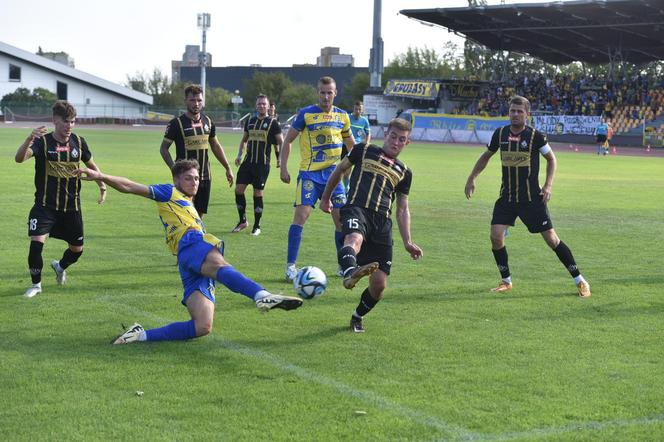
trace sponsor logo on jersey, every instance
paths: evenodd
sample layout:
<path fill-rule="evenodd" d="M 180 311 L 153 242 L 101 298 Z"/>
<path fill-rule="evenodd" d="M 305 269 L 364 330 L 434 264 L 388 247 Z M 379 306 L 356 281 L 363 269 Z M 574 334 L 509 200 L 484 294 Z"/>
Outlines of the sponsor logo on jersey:
<path fill-rule="evenodd" d="M 506 167 L 526 167 L 530 166 L 530 152 L 517 152 L 503 151 L 501 157 L 502 165 Z"/>

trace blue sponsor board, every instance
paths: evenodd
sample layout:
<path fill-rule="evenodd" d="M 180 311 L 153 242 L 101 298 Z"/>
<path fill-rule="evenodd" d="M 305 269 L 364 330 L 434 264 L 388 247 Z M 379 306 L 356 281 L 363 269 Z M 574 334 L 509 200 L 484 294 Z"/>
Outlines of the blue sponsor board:
<path fill-rule="evenodd" d="M 493 131 L 503 126 L 510 124 L 509 117 L 482 117 L 467 115 L 435 114 L 414 112 L 412 115 L 414 128 L 427 129 L 462 130 Z"/>

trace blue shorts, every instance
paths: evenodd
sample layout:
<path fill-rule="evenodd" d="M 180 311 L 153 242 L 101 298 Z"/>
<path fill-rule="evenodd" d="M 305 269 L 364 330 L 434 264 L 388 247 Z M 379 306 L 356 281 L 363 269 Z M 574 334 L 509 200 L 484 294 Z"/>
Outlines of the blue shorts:
<path fill-rule="evenodd" d="M 322 183 L 314 181 L 307 176 L 301 173 L 298 176 L 296 192 L 296 200 L 293 206 L 307 205 L 315 208 L 315 205 L 322 195 L 324 191 L 326 184 L 325 182 Z M 340 182 L 333 190 L 331 197 L 333 208 L 339 208 L 346 204 L 346 194 L 343 186 Z"/>
<path fill-rule="evenodd" d="M 215 301 L 215 280 L 204 276 L 200 274 L 202 265 L 207 255 L 212 248 L 217 247 L 224 243 L 210 235 L 204 235 L 202 231 L 190 230 L 180 240 L 178 244 L 178 262 L 179 270 L 184 290 L 182 304 L 185 305 L 190 295 L 195 291 L 199 291 L 208 299 L 214 303 Z M 217 244 L 214 243 L 216 239 Z"/>

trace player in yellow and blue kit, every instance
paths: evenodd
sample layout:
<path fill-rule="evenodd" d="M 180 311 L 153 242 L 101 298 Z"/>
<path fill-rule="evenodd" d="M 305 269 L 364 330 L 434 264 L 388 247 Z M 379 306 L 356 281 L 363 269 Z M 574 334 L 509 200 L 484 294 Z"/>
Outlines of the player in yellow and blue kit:
<path fill-rule="evenodd" d="M 97 170 L 78 169 L 77 174 L 82 179 L 103 182 L 123 193 L 130 193 L 155 200 L 166 235 L 166 241 L 172 253 L 178 256 L 179 269 L 184 289 L 182 302 L 187 308 L 191 316 L 191 321 L 172 323 L 157 329 L 145 330 L 139 324 L 135 324 L 111 342 L 114 344 L 124 344 L 139 341 L 185 340 L 209 334 L 212 328 L 215 298 L 214 293 L 215 279 L 234 292 L 242 294 L 254 300 L 259 311 L 268 311 L 275 308 L 290 310 L 300 307 L 302 303 L 301 299 L 271 294 L 258 284 L 240 273 L 225 260 L 223 254 L 223 242 L 207 232 L 193 203 L 199 184 L 199 163 L 195 160 L 178 160 L 172 168 L 173 184 L 145 185 L 133 182 L 126 178 L 103 174 Z"/>
<path fill-rule="evenodd" d="M 347 113 L 332 104 L 337 93 L 335 80 L 330 77 L 320 77 L 318 84 L 319 103 L 300 110 L 285 138 L 280 156 L 281 162 L 281 180 L 288 184 L 291 178 L 288 172 L 287 164 L 292 144 L 299 135 L 301 161 L 297 181 L 295 211 L 292 224 L 289 229 L 286 271 L 286 278 L 292 280 L 298 272 L 295 265 L 301 242 L 303 227 L 316 203 L 320 198 L 328 180 L 340 159 L 343 145 L 352 150 L 354 142 L 350 127 L 350 121 Z M 335 226 L 335 243 L 338 251 L 342 244 L 343 239 L 338 209 L 346 203 L 346 197 L 343 187 L 340 183 L 332 193 L 332 201 L 333 205 L 332 216 Z"/>

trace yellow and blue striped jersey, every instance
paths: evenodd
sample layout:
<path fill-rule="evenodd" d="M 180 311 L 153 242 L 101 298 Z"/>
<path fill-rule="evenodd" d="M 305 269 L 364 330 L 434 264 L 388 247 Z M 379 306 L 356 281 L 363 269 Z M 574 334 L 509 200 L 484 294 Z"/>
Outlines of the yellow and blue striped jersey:
<path fill-rule="evenodd" d="M 340 159 L 343 143 L 343 137 L 350 137 L 350 120 L 346 111 L 333 106 L 330 112 L 325 112 L 317 105 L 311 105 L 300 110 L 292 125 L 292 127 L 300 132 L 300 152 L 301 156 L 300 171 L 319 171 L 335 165 Z"/>
<path fill-rule="evenodd" d="M 193 230 L 204 232 L 204 241 L 216 246 L 222 241 L 210 234 L 205 233 L 205 227 L 200 217 L 193 204 L 192 198 L 186 196 L 178 190 L 171 184 L 159 184 L 149 186 L 150 192 L 150 198 L 156 202 L 160 219 L 164 227 L 166 238 L 166 242 L 171 252 L 175 255 L 178 253 L 178 245 L 180 240 L 188 230 Z"/>

